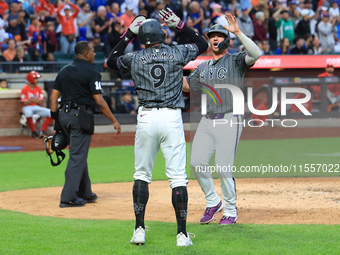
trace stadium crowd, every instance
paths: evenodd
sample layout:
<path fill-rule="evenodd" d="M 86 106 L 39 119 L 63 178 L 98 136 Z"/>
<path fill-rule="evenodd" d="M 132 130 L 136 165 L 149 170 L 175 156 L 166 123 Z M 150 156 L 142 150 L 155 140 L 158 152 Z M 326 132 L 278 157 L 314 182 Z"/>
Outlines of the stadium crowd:
<path fill-rule="evenodd" d="M 173 9 L 177 15 L 191 27 L 204 36 L 213 24 L 227 25 L 227 20 L 223 17 L 226 12 L 234 13 L 243 32 L 257 43 L 264 55 L 281 54 L 325 54 L 340 53 L 340 19 L 339 8 L 337 0 L 281 0 L 200 0 L 196 1 L 190 0 L 175 1 L 167 0 L 84 0 L 28 0 L 0 0 L 0 36 L 1 52 L 0 61 L 44 61 L 54 59 L 52 54 L 73 54 L 75 42 L 83 40 L 92 41 L 96 51 L 106 56 L 118 42 L 120 37 L 126 30 L 136 15 L 142 15 L 162 21 L 158 15 L 158 11 L 166 7 Z M 165 43 L 186 43 L 187 38 L 164 26 L 167 38 Z M 245 50 L 235 36 L 231 34 L 232 40 L 229 47 L 229 53 Z M 136 40 L 126 50 L 126 52 L 140 49 L 140 42 Z M 204 55 L 211 55 L 209 49 Z"/>

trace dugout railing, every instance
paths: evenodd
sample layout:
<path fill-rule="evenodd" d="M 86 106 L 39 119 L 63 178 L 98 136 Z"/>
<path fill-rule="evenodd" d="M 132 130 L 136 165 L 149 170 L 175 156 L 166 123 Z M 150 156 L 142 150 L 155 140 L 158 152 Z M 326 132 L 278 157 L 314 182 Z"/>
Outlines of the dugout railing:
<path fill-rule="evenodd" d="M 245 118 L 247 119 L 251 118 L 251 113 L 247 106 L 247 87 L 253 87 L 252 95 L 254 109 L 266 102 L 269 108 L 272 104 L 273 88 L 278 88 L 278 104 L 274 113 L 275 114 L 268 115 L 268 118 L 275 119 L 280 119 L 284 118 L 291 119 L 330 118 L 340 118 L 339 104 L 332 104 L 327 96 L 327 85 L 340 83 L 339 77 L 272 77 L 264 79 L 260 78 L 251 78 L 245 79 L 243 92 L 245 101 Z M 281 89 L 284 87 L 302 87 L 307 88 L 311 91 L 313 108 L 311 116 L 307 116 L 300 112 L 290 112 L 290 106 L 287 107 L 287 114 L 284 116 L 281 115 L 280 106 L 281 102 L 280 101 Z M 132 80 L 117 80 L 112 80 L 102 81 L 102 86 L 104 95 L 109 96 L 112 100 L 112 105 L 114 109 L 119 103 L 122 91 L 128 89 L 132 92 L 134 91 L 134 85 Z M 136 124 L 136 115 L 114 113 L 115 115 L 122 124 Z M 196 112 L 183 112 L 183 122 L 197 121 L 201 118 L 200 109 L 198 108 Z M 47 91 L 47 107 L 49 107 L 49 96 L 53 86 L 54 80 L 42 80 L 41 78 L 40 85 Z M 100 114 L 97 114 L 95 120 L 97 125 L 103 125 L 110 124 L 106 117 Z M 312 88 L 314 86 L 320 86 L 320 99 L 315 98 L 315 94 Z M 11 79 L 10 83 L 26 83 L 23 79 L 17 80 Z M 289 98 L 293 98 L 296 94 L 292 93 Z M 14 78 L 15 74 L 11 74 L 12 78 Z"/>
<path fill-rule="evenodd" d="M 12 74 L 21 73 L 27 73 L 31 71 L 37 71 L 41 73 L 57 73 L 59 72 L 61 68 L 70 63 L 71 63 L 71 60 L 65 59 L 64 60 L 50 61 L 32 61 L 16 62 L 12 61 L 4 62 L 0 62 L 0 73 Z M 103 61 L 101 60 L 96 60 L 94 63 L 98 69 L 99 71 L 103 72 L 104 70 Z"/>

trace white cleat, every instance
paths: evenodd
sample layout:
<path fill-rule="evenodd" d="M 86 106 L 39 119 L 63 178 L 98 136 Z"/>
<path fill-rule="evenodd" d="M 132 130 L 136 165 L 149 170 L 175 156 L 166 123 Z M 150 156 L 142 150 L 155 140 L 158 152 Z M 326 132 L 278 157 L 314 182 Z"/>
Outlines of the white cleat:
<path fill-rule="evenodd" d="M 193 237 L 195 237 L 195 235 L 191 233 L 188 233 L 187 231 L 187 236 L 181 232 L 177 235 L 177 246 L 181 246 L 181 247 L 193 245 L 193 241 L 192 243 L 190 236 Z"/>
<path fill-rule="evenodd" d="M 145 228 L 144 230 L 141 226 L 139 227 L 138 228 L 134 230 L 134 233 L 132 238 L 130 242 L 131 243 L 139 245 L 143 245 L 145 242 Z"/>

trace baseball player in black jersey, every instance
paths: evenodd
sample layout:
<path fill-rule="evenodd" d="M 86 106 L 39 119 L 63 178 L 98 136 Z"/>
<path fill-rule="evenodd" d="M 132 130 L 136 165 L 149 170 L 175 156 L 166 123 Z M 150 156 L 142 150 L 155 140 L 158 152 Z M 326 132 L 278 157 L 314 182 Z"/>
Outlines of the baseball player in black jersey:
<path fill-rule="evenodd" d="M 134 210 L 136 219 L 135 231 L 130 243 L 141 244 L 145 243 L 145 235 L 144 214 L 149 195 L 148 185 L 152 179 L 152 172 L 156 156 L 160 147 L 165 158 L 166 166 L 166 173 L 172 189 L 172 203 L 175 211 L 178 229 L 177 234 L 177 246 L 188 246 L 193 244 L 186 230 L 187 204 L 188 198 L 187 192 L 186 157 L 186 145 L 181 113 L 181 108 L 185 106 L 182 95 L 183 81 L 183 68 L 189 61 L 193 60 L 207 49 L 207 42 L 200 36 L 184 24 L 171 10 L 167 9 L 158 13 L 169 27 L 185 33 L 192 43 L 184 45 L 171 46 L 164 44 L 165 36 L 160 24 L 156 19 L 142 20 L 141 16 L 137 16 L 124 36 L 116 47 L 111 52 L 107 62 L 108 66 L 122 72 L 130 72 L 135 84 L 136 92 L 138 96 L 139 104 L 137 119 L 138 123 L 135 138 L 135 167 L 133 193 Z M 145 49 L 141 51 L 122 55 L 126 46 L 137 34 Z M 141 21 L 142 23 L 138 30 L 134 27 Z"/>
<path fill-rule="evenodd" d="M 61 131 L 65 135 L 69 145 L 69 158 L 65 173 L 65 181 L 61 196 L 60 207 L 78 207 L 97 200 L 97 195 L 91 191 L 91 184 L 88 172 L 87 160 L 90 143 L 94 128 L 94 119 L 91 106 L 93 97 L 96 102 L 101 112 L 111 120 L 118 135 L 121 129 L 119 124 L 111 112 L 106 102 L 102 97 L 101 78 L 100 73 L 93 64 L 96 53 L 94 51 L 93 45 L 86 41 L 76 43 L 75 50 L 76 57 L 74 61 L 60 70 L 55 80 L 51 96 L 51 116 L 54 120 L 54 128 L 57 132 Z M 61 95 L 61 105 L 58 110 L 58 99 Z"/>
<path fill-rule="evenodd" d="M 223 225 L 236 223 L 237 216 L 235 182 L 231 169 L 234 163 L 236 150 L 242 130 L 242 117 L 237 115 L 233 115 L 233 100 L 231 92 L 227 89 L 216 87 L 220 84 L 231 84 L 243 89 L 243 78 L 246 70 L 254 64 L 257 59 L 261 56 L 261 51 L 252 40 L 251 40 L 240 31 L 235 17 L 229 13 L 225 16 L 230 26 L 215 25 L 209 30 L 208 35 L 213 52 L 213 58 L 198 65 L 196 69 L 190 74 L 188 78 L 184 78 L 184 85 L 183 90 L 188 91 L 192 88 L 201 88 L 204 94 L 211 93 L 215 90 L 221 101 L 216 104 L 210 96 L 207 96 L 207 104 L 206 115 L 202 117 L 193 140 L 190 163 L 205 196 L 207 202 L 205 211 L 200 221 L 201 224 L 207 224 L 213 220 L 215 214 L 224 208 L 223 216 L 218 224 Z M 220 181 L 223 197 L 223 202 L 215 191 L 213 180 L 210 171 L 206 171 L 210 159 L 215 152 L 215 170 L 218 174 Z M 227 50 L 230 36 L 229 32 L 234 33 L 244 45 L 247 51 L 233 54 L 228 54 Z M 220 124 L 215 124 L 219 121 Z"/>

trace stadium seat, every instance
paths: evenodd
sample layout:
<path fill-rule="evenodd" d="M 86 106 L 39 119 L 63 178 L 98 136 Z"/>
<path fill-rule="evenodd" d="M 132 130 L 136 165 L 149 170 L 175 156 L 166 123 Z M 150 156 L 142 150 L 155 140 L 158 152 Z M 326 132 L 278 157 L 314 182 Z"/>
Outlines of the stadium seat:
<path fill-rule="evenodd" d="M 74 58 L 71 58 L 71 54 L 68 54 L 67 52 L 67 54 L 59 52 L 55 52 L 53 53 L 56 61 L 68 61 L 72 59 Z"/>
<path fill-rule="evenodd" d="M 25 54 L 24 56 L 26 57 L 28 61 L 32 61 L 31 60 L 30 54 Z"/>
<path fill-rule="evenodd" d="M 96 52 L 95 60 L 98 61 L 104 61 L 105 57 L 104 52 Z"/>

